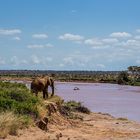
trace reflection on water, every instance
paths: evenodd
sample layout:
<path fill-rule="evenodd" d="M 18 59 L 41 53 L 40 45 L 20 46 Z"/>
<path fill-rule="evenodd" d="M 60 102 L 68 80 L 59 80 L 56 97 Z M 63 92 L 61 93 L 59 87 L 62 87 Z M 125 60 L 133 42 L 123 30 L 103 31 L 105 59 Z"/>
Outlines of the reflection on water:
<path fill-rule="evenodd" d="M 131 86 L 119 85 L 114 84 L 96 83 L 56 83 L 56 94 L 61 96 L 62 97 L 67 101 L 72 100 L 80 101 L 92 111 L 97 112 L 103 112 L 112 114 L 113 116 L 120 117 L 126 117 L 132 120 L 135 120 L 140 122 L 140 108 L 139 110 L 140 102 L 140 87 Z M 75 86 L 79 88 L 79 90 L 73 90 Z"/>

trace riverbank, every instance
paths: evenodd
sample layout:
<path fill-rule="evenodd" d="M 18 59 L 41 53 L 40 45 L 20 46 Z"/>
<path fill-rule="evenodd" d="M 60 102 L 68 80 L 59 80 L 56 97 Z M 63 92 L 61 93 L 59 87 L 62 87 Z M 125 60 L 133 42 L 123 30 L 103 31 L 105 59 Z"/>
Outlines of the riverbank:
<path fill-rule="evenodd" d="M 46 132 L 36 127 L 31 127 L 27 129 L 21 130 L 19 131 L 18 136 L 9 136 L 4 140 L 33 140 L 31 139 L 38 140 L 93 140 L 91 139 L 98 140 L 136 140 L 140 139 L 140 124 L 135 122 L 130 121 L 124 118 L 115 118 L 111 116 L 108 114 L 97 113 L 93 113 L 87 114 L 80 113 L 77 115 L 81 115 L 83 118 L 82 120 L 76 119 L 78 120 L 68 120 L 64 118 L 56 118 L 55 122 L 48 124 L 48 131 Z"/>
<path fill-rule="evenodd" d="M 113 80 L 114 79 L 110 80 L 106 80 L 100 79 L 99 81 L 98 77 L 95 81 L 95 79 L 77 79 L 79 78 L 75 79 L 66 79 L 68 78 L 64 79 L 55 79 L 54 77 L 55 81 L 60 82 L 68 82 L 83 83 L 105 83 L 114 84 L 118 84 L 117 79 L 117 78 Z M 1 76 L 0 79 L 0 81 L 17 81 L 30 82 L 32 81 L 34 77 L 27 77 L 29 76 L 25 77 L 27 76 L 23 77 L 19 77 L 13 76 L 15 77 L 9 76 Z M 131 82 L 129 82 L 121 85 L 137 86 L 140 86 L 140 82 L 135 82 L 137 81 L 133 82 L 135 81 Z"/>
<path fill-rule="evenodd" d="M 140 122 L 140 112 L 139 108 L 136 107 L 140 105 L 139 98 L 140 100 L 140 87 L 138 87 L 126 85 L 110 84 L 106 83 L 96 83 L 68 82 L 61 82 L 55 81 L 55 94 L 63 98 L 65 101 L 74 100 L 78 102 L 81 102 L 92 111 L 97 112 L 101 112 L 108 113 L 116 117 L 127 117 L 128 119 Z M 7 81 L 11 81 L 15 82 L 16 81 L 20 83 L 26 84 L 26 85 L 30 90 L 30 87 L 31 79 L 4 79 Z M 75 86 L 79 88 L 79 90 L 74 90 Z M 51 88 L 50 91 L 51 93 Z"/>
<path fill-rule="evenodd" d="M 88 109 L 81 104 L 73 101 L 69 102 L 66 102 L 58 96 L 49 97 L 47 100 L 43 100 L 41 96 L 37 98 L 33 95 L 30 92 L 25 85 L 15 83 L 1 82 L 0 93 L 0 107 L 1 111 L 0 128 L 0 137 L 6 140 L 55 140 L 100 140 L 104 139 L 109 140 L 113 139 L 122 140 L 126 139 L 129 140 L 140 139 L 140 124 L 133 121 L 130 121 L 125 118 L 115 118 L 108 114 L 90 112 Z"/>

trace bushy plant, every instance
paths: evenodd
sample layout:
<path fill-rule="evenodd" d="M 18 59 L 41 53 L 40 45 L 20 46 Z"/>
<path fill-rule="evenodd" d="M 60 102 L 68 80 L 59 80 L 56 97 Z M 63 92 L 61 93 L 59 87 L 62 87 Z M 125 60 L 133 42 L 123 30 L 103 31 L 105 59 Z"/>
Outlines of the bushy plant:
<path fill-rule="evenodd" d="M 118 78 L 118 84 L 127 84 L 128 81 L 129 83 L 129 77 L 127 76 L 129 76 L 127 72 L 125 71 L 123 71 L 119 73 Z"/>
<path fill-rule="evenodd" d="M 63 106 L 63 111 L 68 111 L 68 112 L 72 111 L 76 111 L 89 114 L 90 112 L 90 111 L 87 107 L 83 106 L 80 102 L 72 101 L 67 101 L 69 102 L 65 102 Z"/>
<path fill-rule="evenodd" d="M 53 96 L 48 98 L 47 101 L 56 103 L 58 106 L 62 104 L 64 101 L 62 98 L 56 95 Z"/>
<path fill-rule="evenodd" d="M 29 117 L 25 116 L 21 116 L 17 115 L 12 112 L 2 112 L 0 115 L 0 138 L 5 138 L 8 134 L 12 135 L 16 135 L 17 134 L 17 130 L 20 128 L 28 127 L 26 126 L 30 123 L 31 119 L 30 121 Z"/>
<path fill-rule="evenodd" d="M 37 115 L 38 117 L 37 103 L 38 105 L 39 101 L 36 97 L 32 95 L 25 85 L 17 83 L 1 82 L 0 83 L 0 111 L 3 112 L 1 111 L 11 110 L 15 112 L 16 113 L 21 114 L 32 115 L 36 117 Z"/>

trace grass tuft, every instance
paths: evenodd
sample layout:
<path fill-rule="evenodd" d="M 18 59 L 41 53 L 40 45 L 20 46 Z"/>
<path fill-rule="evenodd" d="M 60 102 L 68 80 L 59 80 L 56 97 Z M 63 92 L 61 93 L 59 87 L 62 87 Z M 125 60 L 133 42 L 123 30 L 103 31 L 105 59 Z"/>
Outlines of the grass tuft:
<path fill-rule="evenodd" d="M 20 116 L 16 115 L 12 112 L 2 112 L 0 115 L 0 138 L 5 138 L 8 134 L 12 135 L 16 135 L 17 134 L 17 130 L 20 128 L 23 128 L 28 126 L 31 121 L 29 117 L 25 116 Z"/>
<path fill-rule="evenodd" d="M 81 104 L 81 102 L 71 101 L 67 101 L 69 102 L 64 103 L 64 105 L 68 110 L 72 111 L 76 111 L 88 114 L 90 113 L 90 110 L 86 107 Z"/>
<path fill-rule="evenodd" d="M 63 104 L 60 109 L 61 114 L 62 114 L 71 118 L 73 118 L 73 115 L 75 119 L 75 115 L 71 112 L 80 112 L 88 114 L 90 113 L 90 111 L 87 107 L 83 106 L 80 102 L 73 101 L 69 101 L 64 103 Z"/>

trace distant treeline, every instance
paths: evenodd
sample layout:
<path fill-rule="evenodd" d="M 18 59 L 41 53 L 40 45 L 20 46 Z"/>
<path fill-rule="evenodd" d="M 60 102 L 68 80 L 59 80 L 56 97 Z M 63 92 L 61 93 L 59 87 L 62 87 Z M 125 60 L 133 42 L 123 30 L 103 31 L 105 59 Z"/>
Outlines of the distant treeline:
<path fill-rule="evenodd" d="M 12 77 L 31 77 L 42 76 L 49 75 L 53 77 L 57 80 L 64 81 L 76 81 L 99 82 L 116 82 L 116 79 L 120 71 L 61 71 L 45 70 L 0 70 L 0 75 L 1 77 L 5 76 Z"/>
<path fill-rule="evenodd" d="M 59 74 L 80 74 L 84 75 L 99 74 L 117 74 L 121 71 L 63 71 L 47 70 L 0 70 L 0 74 L 1 76 L 6 75 L 13 75 L 28 76 L 40 75 L 44 75 Z"/>
<path fill-rule="evenodd" d="M 125 71 L 63 71 L 45 70 L 0 70 L 0 77 L 7 77 L 24 78 L 24 77 L 33 78 L 38 76 L 42 77 L 46 75 L 48 75 L 54 77 L 55 80 L 60 81 L 70 81 L 95 82 L 112 83 L 125 84 L 136 85 L 140 85 L 140 67 L 138 66 L 129 66 L 127 70 Z"/>

